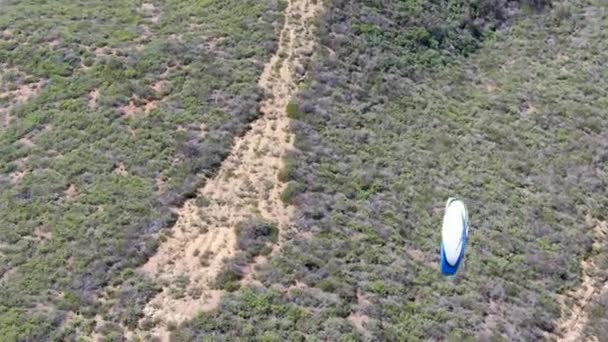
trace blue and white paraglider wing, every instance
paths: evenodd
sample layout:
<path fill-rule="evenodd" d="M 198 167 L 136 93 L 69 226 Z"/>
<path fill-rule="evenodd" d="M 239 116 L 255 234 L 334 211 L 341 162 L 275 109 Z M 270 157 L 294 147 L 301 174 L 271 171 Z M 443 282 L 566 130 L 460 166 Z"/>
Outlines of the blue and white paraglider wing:
<path fill-rule="evenodd" d="M 462 201 L 451 197 L 447 202 L 442 227 L 441 260 L 441 272 L 447 276 L 452 276 L 456 274 L 464 258 L 468 237 L 468 213 L 466 207 Z"/>

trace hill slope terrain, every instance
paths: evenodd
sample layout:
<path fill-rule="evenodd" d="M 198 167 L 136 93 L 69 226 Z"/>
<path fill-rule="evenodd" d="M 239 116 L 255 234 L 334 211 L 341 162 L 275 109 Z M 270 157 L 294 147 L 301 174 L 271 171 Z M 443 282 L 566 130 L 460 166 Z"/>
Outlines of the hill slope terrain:
<path fill-rule="evenodd" d="M 256 1 L 20 1 L 4 0 L 0 7 L 0 334 L 8 341 L 262 340 L 266 341 L 531 340 L 599 340 L 608 334 L 608 281 L 606 167 L 608 156 L 607 10 L 602 1 L 491 0 L 423 1 L 322 0 Z M 454 282 L 446 280 L 438 271 L 440 228 L 445 198 L 456 195 L 465 199 L 471 216 L 471 233 L 465 266 Z"/>

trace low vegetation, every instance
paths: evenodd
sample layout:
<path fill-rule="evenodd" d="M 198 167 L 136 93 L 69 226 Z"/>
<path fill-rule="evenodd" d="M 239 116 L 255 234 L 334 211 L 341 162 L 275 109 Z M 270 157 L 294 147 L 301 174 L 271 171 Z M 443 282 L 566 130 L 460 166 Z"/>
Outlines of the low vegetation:
<path fill-rule="evenodd" d="M 595 337 L 608 336 L 608 292 L 602 292 L 600 296 L 594 299 L 591 305 L 588 309 L 589 320 L 586 325 L 584 331 L 584 337 L 588 339 Z"/>
<path fill-rule="evenodd" d="M 243 278 L 244 275 L 242 269 L 246 265 L 242 265 L 238 263 L 238 259 L 227 260 L 217 275 L 215 281 L 214 288 L 224 290 L 230 292 L 238 290 L 241 286 L 240 282 Z"/>
<path fill-rule="evenodd" d="M 212 176 L 231 148 L 232 139 L 245 131 L 249 122 L 257 117 L 261 93 L 256 84 L 264 64 L 275 49 L 283 4 L 276 1 L 101 1 L 91 0 L 42 2 L 5 0 L 0 3 L 0 114 L 3 124 L 0 134 L 0 331 L 3 341 L 66 340 L 90 333 L 92 319 L 97 315 L 133 328 L 145 303 L 159 289 L 133 271 L 153 253 L 157 244 L 154 235 L 176 221 L 170 209 L 194 194 L 204 176 Z M 108 334 L 121 336 L 120 326 L 107 326 Z M 109 298 L 101 297 L 108 287 Z"/>
<path fill-rule="evenodd" d="M 462 1 L 446 3 L 389 1 L 344 1 L 329 1 L 329 9 L 321 24 L 321 46 L 311 67 L 307 86 L 287 109 L 295 129 L 297 150 L 288 158 L 289 169 L 279 176 L 290 182 L 283 199 L 297 206 L 297 232 L 258 274 L 265 288 L 245 289 L 226 299 L 220 310 L 203 315 L 181 327 L 176 339 L 186 341 L 210 334 L 228 339 L 265 336 L 269 340 L 537 340 L 556 331 L 561 312 L 558 298 L 580 284 L 581 261 L 591 253 L 594 219 L 602 220 L 608 207 L 605 192 L 605 152 L 608 121 L 605 105 L 608 83 L 602 80 L 608 20 L 600 2 L 538 1 Z M 443 279 L 437 269 L 441 214 L 446 197 L 460 195 L 467 201 L 472 222 L 470 244 L 464 271 L 454 283 Z M 584 332 L 589 336 L 603 337 L 605 318 L 596 314 Z M 598 314 L 603 308 L 603 296 L 586 309 Z M 250 314 L 252 305 L 269 308 Z M 295 320 L 288 312 L 298 312 Z"/>
<path fill-rule="evenodd" d="M 181 324 L 169 323 L 173 341 L 216 340 L 312 341 L 492 340 L 529 341 L 557 334 L 563 296 L 581 284 L 582 259 L 596 262 L 598 276 L 605 278 L 607 254 L 594 233 L 595 222 L 607 220 L 608 81 L 604 63 L 608 58 L 608 18 L 602 0 L 477 0 L 427 1 L 325 0 L 325 14 L 318 21 L 319 46 L 307 68 L 305 86 L 286 108 L 296 140 L 277 179 L 286 184 L 280 200 L 295 207 L 294 223 L 283 232 L 279 249 L 277 224 L 257 218 L 236 226 L 238 253 L 224 262 L 213 287 L 227 291 L 218 308 Z M 123 341 L 126 328 L 155 329 L 155 319 L 141 321 L 144 306 L 163 287 L 136 271 L 151 256 L 176 218 L 171 209 L 194 197 L 204 178 L 214 176 L 234 141 L 257 116 L 262 91 L 255 85 L 264 65 L 275 49 L 286 1 L 221 0 L 151 1 L 86 0 L 45 2 L 0 0 L 0 334 L 6 341 L 73 340 L 96 333 L 111 341 Z M 472 225 L 465 266 L 454 282 L 438 274 L 439 230 L 445 198 L 456 195 L 466 199 Z M 607 292 L 600 290 L 585 308 L 584 336 L 600 338 L 608 334 Z M 185 275 L 168 286 L 174 298 L 205 296 Z M 208 267 L 210 255 L 197 249 L 192 256 Z M 201 197 L 195 203 L 203 215 L 210 200 Z"/>
<path fill-rule="evenodd" d="M 278 241 L 278 230 L 276 224 L 264 221 L 265 220 L 256 220 L 249 222 L 244 222 L 236 226 L 237 244 L 238 248 L 244 252 L 250 259 L 259 255 L 268 255 L 272 250 L 272 246 Z"/>

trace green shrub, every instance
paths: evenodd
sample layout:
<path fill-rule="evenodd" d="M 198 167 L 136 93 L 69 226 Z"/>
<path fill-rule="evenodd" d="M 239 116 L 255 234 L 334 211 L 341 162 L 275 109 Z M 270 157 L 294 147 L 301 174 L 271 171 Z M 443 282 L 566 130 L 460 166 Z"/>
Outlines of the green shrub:
<path fill-rule="evenodd" d="M 217 275 L 214 284 L 214 288 L 232 292 L 238 290 L 240 287 L 240 281 L 243 277 L 241 270 L 235 265 L 231 263 L 227 263 Z"/>
<path fill-rule="evenodd" d="M 295 174 L 295 164 L 289 161 L 286 161 L 283 166 L 279 171 L 277 176 L 279 181 L 285 183 L 290 181 L 294 179 L 296 175 Z"/>
<path fill-rule="evenodd" d="M 303 185 L 297 182 L 293 181 L 289 182 L 283 191 L 281 193 L 280 197 L 283 202 L 284 203 L 288 205 L 294 204 L 295 197 L 300 193 L 302 192 L 304 188 Z"/>
<path fill-rule="evenodd" d="M 293 102 L 289 102 L 286 107 L 286 109 L 287 117 L 291 119 L 299 119 L 302 115 L 302 113 L 297 103 Z"/>
<path fill-rule="evenodd" d="M 255 219 L 251 221 L 239 223 L 235 228 L 237 239 L 237 244 L 238 248 L 245 252 L 250 257 L 254 257 L 261 254 L 267 254 L 271 249 L 272 244 L 276 243 L 278 236 L 278 229 L 276 224 L 258 219 Z"/>

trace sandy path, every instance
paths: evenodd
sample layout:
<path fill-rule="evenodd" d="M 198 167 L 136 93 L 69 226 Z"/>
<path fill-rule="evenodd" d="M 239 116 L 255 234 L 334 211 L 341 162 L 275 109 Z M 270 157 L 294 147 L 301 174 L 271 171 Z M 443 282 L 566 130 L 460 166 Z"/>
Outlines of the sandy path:
<path fill-rule="evenodd" d="M 596 298 L 605 291 L 608 291 L 608 281 L 603 277 L 599 276 L 598 269 L 595 258 L 593 256 L 582 261 L 582 283 L 580 287 L 571 291 L 560 299 L 562 310 L 562 318 L 557 322 L 556 336 L 549 336 L 549 340 L 555 340 L 572 342 L 583 340 L 583 334 L 588 318 L 588 305 Z M 598 250 L 604 247 L 603 243 L 608 233 L 608 222 L 597 222 L 595 226 L 595 239 L 593 245 L 593 250 Z M 570 313 L 564 316 L 564 312 Z"/>
<path fill-rule="evenodd" d="M 152 332 L 166 341 L 170 338 L 166 323 L 178 323 L 194 317 L 198 312 L 216 308 L 223 292 L 211 289 L 211 284 L 226 259 L 236 254 L 236 238 L 233 227 L 240 222 L 255 217 L 261 217 L 277 223 L 280 230 L 284 230 L 291 220 L 293 208 L 284 205 L 279 196 L 285 185 L 277 180 L 277 173 L 281 169 L 285 153 L 293 147 L 293 137 L 289 130 L 289 120 L 285 113 L 286 106 L 297 88 L 305 62 L 313 54 L 315 43 L 311 28 L 314 18 L 321 9 L 320 1 L 310 0 L 291 0 L 286 9 L 285 24 L 281 31 L 278 50 L 265 67 L 258 84 L 271 95 L 261 104 L 261 117 L 251 125 L 251 129 L 241 138 L 237 139 L 229 156 L 223 163 L 216 177 L 207 181 L 198 194 L 210 204 L 199 209 L 196 198 L 187 202 L 178 212 L 179 218 L 172 229 L 172 234 L 160 247 L 157 253 L 142 267 L 142 271 L 167 284 L 159 294 L 150 301 L 144 310 L 145 319 L 153 319 L 159 322 Z M 177 278 L 187 278 L 189 282 L 185 287 L 185 296 L 178 298 L 171 293 Z M 192 293 L 201 293 L 197 299 Z"/>

